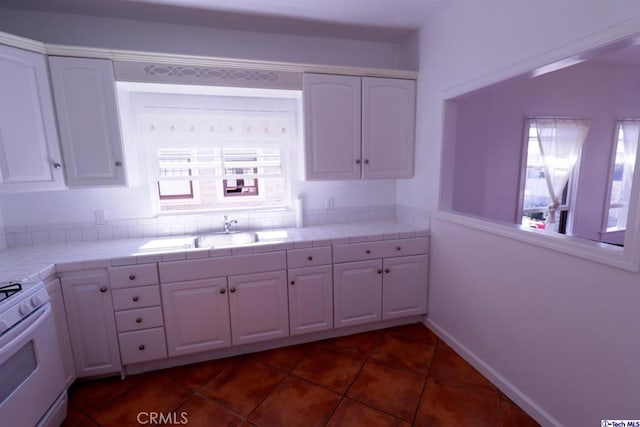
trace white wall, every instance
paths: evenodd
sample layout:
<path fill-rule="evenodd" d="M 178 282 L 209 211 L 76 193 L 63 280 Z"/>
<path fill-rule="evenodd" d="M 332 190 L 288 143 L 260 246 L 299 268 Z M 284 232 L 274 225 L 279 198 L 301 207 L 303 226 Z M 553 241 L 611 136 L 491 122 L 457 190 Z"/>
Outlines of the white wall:
<path fill-rule="evenodd" d="M 523 133 L 526 117 L 576 117 L 590 119 L 590 126 L 582 151 L 575 202 L 572 207 L 574 217 L 572 234 L 596 241 L 602 228 L 606 196 L 610 183 L 609 169 L 614 142 L 616 119 L 640 117 L 640 105 L 637 94 L 640 84 L 640 68 L 593 62 L 587 62 L 532 79 L 521 78 L 495 85 L 458 100 L 458 122 L 453 209 L 499 221 L 514 222 L 520 191 L 520 165 L 524 148 Z"/>
<path fill-rule="evenodd" d="M 335 65 L 389 68 L 407 68 L 414 60 L 401 53 L 401 44 L 352 40 L 333 38 L 310 37 L 230 30 L 100 17 L 24 11 L 9 9 L 0 9 L 0 30 L 49 43 L 182 54 L 189 55 L 200 55 L 229 58 L 263 60 Z"/>
<path fill-rule="evenodd" d="M 640 328 L 640 276 L 535 246 L 447 222 L 436 215 L 432 223 L 428 322 L 486 373 L 506 387 L 510 397 L 533 412 L 541 423 L 571 426 L 598 425 L 602 419 L 638 419 L 640 411 L 637 387 L 640 382 L 640 339 L 637 333 Z M 443 97 L 457 88 L 478 86 L 543 65 L 554 57 L 583 50 L 622 34 L 640 30 L 640 4 L 631 0 L 601 1 L 565 1 L 543 0 L 533 3 L 519 0 L 494 0 L 482 2 L 457 1 L 422 28 L 421 39 L 417 142 L 417 177 L 411 183 L 415 191 L 397 195 L 400 203 L 431 209 L 438 208 Z M 419 200 L 412 194 L 424 194 Z"/>
<path fill-rule="evenodd" d="M 0 9 L 0 30 L 50 43 L 109 48 L 126 49 L 250 59 L 367 67 L 400 68 L 416 65 L 417 43 L 415 38 L 404 43 L 389 43 L 234 31 L 208 28 L 86 16 L 42 13 Z M 94 210 L 105 210 L 109 219 L 147 218 L 153 215 L 150 198 L 154 187 L 145 181 L 142 173 L 143 180 L 131 188 L 84 189 L 0 195 L 0 208 L 3 212 L 6 226 L 14 226 L 94 221 Z M 292 196 L 305 195 L 305 209 L 320 209 L 325 207 L 326 198 L 333 198 L 335 208 L 392 205 L 396 203 L 396 185 L 394 180 L 336 182 L 305 182 L 295 178 L 292 184 Z"/>

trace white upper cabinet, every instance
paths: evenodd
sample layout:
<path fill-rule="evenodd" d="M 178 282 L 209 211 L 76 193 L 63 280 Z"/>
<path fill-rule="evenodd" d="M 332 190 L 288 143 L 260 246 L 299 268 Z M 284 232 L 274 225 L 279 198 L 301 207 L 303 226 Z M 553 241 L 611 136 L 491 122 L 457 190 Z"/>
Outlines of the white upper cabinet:
<path fill-rule="evenodd" d="M 67 164 L 66 169 L 67 183 L 69 187 L 104 186 L 126 185 L 126 179 L 113 69 L 111 60 L 62 57 L 49 57 L 51 75 L 63 153 Z"/>
<path fill-rule="evenodd" d="M 303 89 L 306 177 L 310 180 L 342 180 L 359 179 L 361 175 L 361 77 L 303 74 Z"/>
<path fill-rule="evenodd" d="M 407 178 L 413 177 L 413 164 L 415 137 L 415 95 L 416 85 L 414 80 L 327 75 L 305 73 L 303 79 L 306 179 L 312 180 L 386 179 Z"/>
<path fill-rule="evenodd" d="M 362 81 L 362 177 L 382 179 L 395 178 L 409 178 L 413 176 L 414 151 L 415 139 L 415 121 L 416 83 L 412 80 L 406 80 L 383 78 L 374 78 L 364 77 Z"/>
<path fill-rule="evenodd" d="M 6 46 L 0 44 L 0 191 L 38 191 L 64 188 L 63 162 L 61 158 L 48 77 L 46 61 L 43 55 Z"/>

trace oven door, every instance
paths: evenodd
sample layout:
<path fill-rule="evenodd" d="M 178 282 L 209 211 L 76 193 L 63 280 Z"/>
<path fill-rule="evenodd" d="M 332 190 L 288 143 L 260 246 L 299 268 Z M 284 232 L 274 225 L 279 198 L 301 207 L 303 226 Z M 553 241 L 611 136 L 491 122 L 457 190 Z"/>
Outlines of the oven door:
<path fill-rule="evenodd" d="M 0 418 L 2 425 L 21 427 L 34 426 L 63 391 L 65 387 L 60 351 L 58 346 L 51 306 L 47 303 L 21 322 L 0 336 Z"/>

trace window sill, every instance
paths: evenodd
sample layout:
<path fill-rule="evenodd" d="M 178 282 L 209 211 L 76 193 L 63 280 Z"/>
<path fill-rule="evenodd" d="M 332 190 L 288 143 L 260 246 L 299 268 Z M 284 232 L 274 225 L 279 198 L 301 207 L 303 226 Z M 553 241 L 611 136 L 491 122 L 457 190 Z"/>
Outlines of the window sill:
<path fill-rule="evenodd" d="M 609 266 L 633 272 L 640 272 L 640 266 L 635 260 L 630 249 L 603 243 L 591 241 L 574 237 L 536 230 L 515 224 L 498 223 L 481 218 L 459 213 L 440 211 L 434 214 L 433 219 L 451 223 L 519 241 L 599 263 Z"/>

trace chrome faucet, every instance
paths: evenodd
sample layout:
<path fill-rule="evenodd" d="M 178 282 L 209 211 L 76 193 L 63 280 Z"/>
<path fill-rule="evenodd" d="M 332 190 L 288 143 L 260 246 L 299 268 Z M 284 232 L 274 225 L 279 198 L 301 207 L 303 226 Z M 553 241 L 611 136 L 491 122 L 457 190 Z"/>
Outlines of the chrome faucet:
<path fill-rule="evenodd" d="M 227 215 L 224 215 L 224 231 L 225 233 L 229 233 L 232 225 L 235 224 L 239 223 L 238 222 L 237 220 L 229 220 Z"/>

